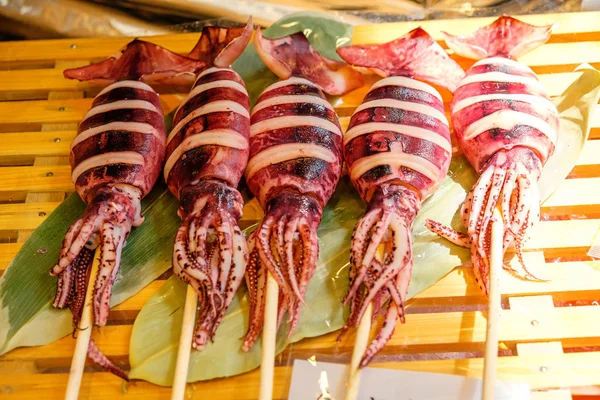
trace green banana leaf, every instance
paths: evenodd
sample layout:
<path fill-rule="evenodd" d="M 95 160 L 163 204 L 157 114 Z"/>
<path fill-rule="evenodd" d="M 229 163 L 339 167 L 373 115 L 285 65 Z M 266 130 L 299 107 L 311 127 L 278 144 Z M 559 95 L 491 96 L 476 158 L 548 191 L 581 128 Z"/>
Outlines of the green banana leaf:
<path fill-rule="evenodd" d="M 287 345 L 305 338 L 318 336 L 340 329 L 344 322 L 344 308 L 340 305 L 348 286 L 349 245 L 353 227 L 364 212 L 365 206 L 356 194 L 347 177 L 343 177 L 327 207 L 319 230 L 320 252 L 317 270 L 309 285 L 305 298 L 307 306 L 302 309 L 299 326 L 291 338 L 287 340 L 287 327 L 283 326 L 277 337 L 276 354 L 281 353 Z M 408 295 L 409 299 L 428 288 L 457 266 L 469 261 L 469 251 L 449 243 L 426 229 L 424 225 L 426 217 L 461 229 L 459 211 L 468 191 L 476 181 L 476 175 L 463 156 L 453 159 L 448 175 L 434 195 L 425 202 L 415 222 L 413 252 L 415 262 Z M 167 387 L 172 384 L 184 306 L 186 286 L 175 277 L 171 277 L 141 310 L 134 324 L 130 345 L 131 378 L 144 380 Z M 590 68 L 582 68 L 583 73 L 567 90 L 564 95 L 554 100 L 560 112 L 561 128 L 555 154 L 548 162 L 549 167 L 544 170 L 540 188 L 544 201 L 555 190 L 558 183 L 568 175 L 578 157 L 589 134 L 590 112 L 596 105 L 600 91 L 600 73 Z M 187 380 L 192 382 L 236 375 L 252 370 L 260 365 L 261 345 L 260 339 L 249 353 L 241 351 L 241 339 L 247 329 L 248 301 L 246 289 L 242 287 L 217 331 L 215 341 L 201 352 L 192 351 Z M 257 207 L 253 201 L 246 207 L 253 210 Z"/>
<path fill-rule="evenodd" d="M 72 332 L 70 311 L 53 309 L 52 305 L 57 279 L 49 275 L 50 268 L 57 262 L 62 240 L 67 229 L 85 211 L 85 205 L 75 192 L 63 202 L 32 235 L 16 256 L 0 279 L 0 355 L 16 347 L 48 344 Z M 122 255 L 122 265 L 114 285 L 111 300 L 111 306 L 121 303 L 135 294 L 166 271 L 170 267 L 172 250 L 166 243 L 172 244 L 175 232 L 180 222 L 176 214 L 178 205 L 164 185 L 159 185 L 142 201 L 142 209 L 146 219 L 142 226 L 132 231 Z"/>

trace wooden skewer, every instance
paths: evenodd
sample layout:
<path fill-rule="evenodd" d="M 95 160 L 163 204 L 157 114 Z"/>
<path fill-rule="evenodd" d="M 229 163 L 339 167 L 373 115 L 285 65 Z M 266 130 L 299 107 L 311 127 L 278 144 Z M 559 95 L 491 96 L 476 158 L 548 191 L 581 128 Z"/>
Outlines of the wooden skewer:
<path fill-rule="evenodd" d="M 501 307 L 500 276 L 503 263 L 503 235 L 504 229 L 502 215 L 497 207 L 494 211 L 491 232 L 490 274 L 488 304 L 488 312 L 486 334 L 486 342 L 484 358 L 483 381 L 483 400 L 493 400 L 494 396 L 496 379 L 496 363 L 498 355 L 498 345 L 499 323 Z"/>
<path fill-rule="evenodd" d="M 178 400 L 184 398 L 191 350 L 191 345 L 193 336 L 196 313 L 197 301 L 197 295 L 194 289 L 191 285 L 187 285 L 186 297 L 185 302 L 182 325 L 175 369 L 171 400 Z"/>
<path fill-rule="evenodd" d="M 260 377 L 259 400 L 272 400 L 273 385 L 274 367 L 275 349 L 277 329 L 278 299 L 279 289 L 277 283 L 270 273 L 268 273 L 266 289 L 266 295 L 264 315 L 264 321 L 262 335 L 262 355 L 260 373 Z"/>
<path fill-rule="evenodd" d="M 372 303 L 370 303 L 358 326 L 354 347 L 350 367 L 348 384 L 345 397 L 345 400 L 353 400 L 357 399 L 359 386 L 360 386 L 360 377 L 362 369 L 359 368 L 360 363 L 364 354 L 368 344 L 371 325 L 373 308 Z"/>
<path fill-rule="evenodd" d="M 100 262 L 100 247 L 98 247 L 95 252 L 92 264 L 81 317 L 78 326 L 77 338 L 69 375 L 65 397 L 65 400 L 77 400 L 79 396 L 79 392 L 90 340 L 93 327 L 93 314 L 92 310 L 93 294 L 96 279 Z"/>
<path fill-rule="evenodd" d="M 348 384 L 345 397 L 345 400 L 357 400 L 358 392 L 360 386 L 360 382 L 362 369 L 358 368 L 362 359 L 367 347 L 370 335 L 373 307 L 372 303 L 370 303 L 367 308 L 360 321 L 357 330 L 348 378 Z M 377 249 L 375 257 L 380 263 L 384 258 L 386 248 L 386 244 L 382 242 Z"/>

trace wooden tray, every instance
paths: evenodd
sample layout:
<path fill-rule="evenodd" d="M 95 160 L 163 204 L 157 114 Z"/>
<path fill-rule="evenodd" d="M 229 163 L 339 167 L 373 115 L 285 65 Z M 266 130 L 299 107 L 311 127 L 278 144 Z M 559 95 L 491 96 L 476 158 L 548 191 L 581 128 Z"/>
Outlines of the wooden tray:
<path fill-rule="evenodd" d="M 529 382 L 535 392 L 534 399 L 570 399 L 572 394 L 598 393 L 600 382 L 600 263 L 586 256 L 600 225 L 600 112 L 596 111 L 589 140 L 571 175 L 542 207 L 543 219 L 526 245 L 528 266 L 551 279 L 546 283 L 520 281 L 506 274 L 502 276 L 503 307 L 500 336 L 502 353 L 498 363 L 499 380 Z M 97 90 L 84 83 L 63 79 L 61 70 L 100 59 L 113 53 L 131 39 L 113 39 L 60 40 L 0 43 L 0 274 L 29 235 L 73 189 L 67 155 L 78 121 L 88 109 Z M 410 301 L 406 325 L 399 325 L 393 337 L 372 366 L 466 375 L 480 378 L 485 334 L 485 299 L 481 294 L 470 271 L 463 267 L 454 270 L 438 283 Z M 520 59 L 535 70 L 552 96 L 560 94 L 579 74 L 571 72 L 580 63 L 587 62 L 600 69 L 600 12 L 521 17 L 526 21 L 537 24 L 558 23 L 550 42 Z M 47 346 L 15 349 L 0 358 L 0 398 L 38 399 L 63 397 L 75 341 L 69 336 Z M 94 340 L 107 355 L 123 365 L 128 365 L 128 347 L 132 324 L 139 310 L 165 281 L 157 280 L 111 312 L 109 325 L 93 334 Z M 313 355 L 322 360 L 350 361 L 353 336 L 348 334 L 343 343 L 334 347 L 334 333 L 297 343 L 277 357 L 275 398 L 286 398 L 292 370 L 286 366 L 295 358 L 307 358 Z M 125 386 L 122 381 L 89 365 L 82 382 L 81 398 L 168 398 L 171 391 L 139 380 Z M 259 374 L 257 370 L 240 376 L 188 385 L 189 394 L 212 399 L 251 399 L 257 396 Z M 388 41 L 416 27 L 418 22 L 357 26 L 352 42 L 360 44 Z M 487 19 L 428 21 L 421 25 L 437 39 L 441 39 L 440 30 L 466 33 L 492 21 Z M 186 53 L 196 42 L 198 34 L 179 34 L 152 38 L 155 42 L 177 52 Z M 366 92 L 367 86 L 345 97 L 337 109 L 345 123 Z M 165 113 L 174 110 L 185 94 L 164 94 L 160 97 Z M 458 59 L 467 69 L 473 61 Z"/>

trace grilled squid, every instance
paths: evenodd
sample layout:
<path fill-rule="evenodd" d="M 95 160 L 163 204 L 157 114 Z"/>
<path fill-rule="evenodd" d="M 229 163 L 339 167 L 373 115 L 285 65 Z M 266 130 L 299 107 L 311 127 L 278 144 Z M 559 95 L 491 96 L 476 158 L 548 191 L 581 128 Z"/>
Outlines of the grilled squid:
<path fill-rule="evenodd" d="M 242 53 L 250 38 L 253 25 L 249 22 L 247 30 L 234 45 L 227 46 L 219 53 L 200 55 L 211 67 L 201 72 L 197 77 L 191 91 L 175 113 L 172 130 L 167 139 L 167 155 L 164 170 L 164 176 L 170 190 L 180 201 L 179 215 L 183 221 L 176 235 L 173 256 L 173 269 L 177 276 L 194 288 L 199 298 L 199 313 L 192 346 L 198 350 L 204 349 L 208 338 L 213 339 L 216 331 L 243 279 L 248 258 L 247 243 L 236 221 L 242 216 L 243 200 L 241 194 L 236 189 L 248 162 L 250 122 L 248 94 L 243 79 L 228 66 Z M 228 29 L 223 27 L 224 37 Z"/>
<path fill-rule="evenodd" d="M 337 115 L 323 93 L 340 93 L 362 85 L 362 76 L 343 63 L 325 59 L 312 48 L 302 33 L 274 40 L 265 39 L 258 29 L 254 43 L 264 63 L 283 80 L 269 86 L 260 96 L 251 114 L 250 142 L 250 158 L 245 174 L 248 186 L 265 211 L 265 217 L 249 240 L 250 256 L 246 277 L 250 301 L 250 321 L 243 345 L 243 350 L 250 350 L 262 330 L 267 273 L 273 276 L 279 287 L 278 328 L 286 311 L 290 325 L 289 336 L 293 333 L 297 325 L 307 286 L 316 269 L 319 248 L 317 234 L 324 207 L 333 193 L 341 175 L 342 159 L 342 134 Z"/>
<path fill-rule="evenodd" d="M 204 26 L 200 38 L 190 53 L 185 56 L 170 51 L 156 44 L 139 39 L 135 39 L 113 55 L 102 61 L 85 66 L 65 70 L 63 74 L 65 78 L 106 85 L 118 81 L 132 79 L 139 80 L 152 85 L 157 84 L 180 88 L 184 87 L 188 89 L 194 83 L 196 75 L 212 65 L 219 67 L 228 67 L 244 49 L 252 34 L 252 20 L 250 17 L 245 27 L 223 28 L 216 26 Z"/>
<path fill-rule="evenodd" d="M 479 174 L 479 179 L 468 195 L 461 209 L 461 217 L 467 233 L 459 233 L 434 221 L 428 221 L 428 228 L 456 244 L 471 248 L 471 256 L 476 279 L 483 292 L 488 294 L 492 212 L 498 207 L 504 220 L 503 253 L 512 245 L 525 274 L 531 276 L 523 261 L 522 252 L 529 228 L 540 219 L 540 195 L 537 183 L 546 160 L 552 155 L 556 144 L 559 122 L 557 109 L 551 102 L 548 94 L 531 69 L 514 59 L 548 41 L 551 26 L 536 27 L 504 15 L 489 26 L 480 29 L 469 36 L 457 37 L 445 34 L 447 45 L 459 55 L 479 60 L 469 70 L 458 86 L 451 104 L 451 118 L 460 147 L 470 163 Z"/>
<path fill-rule="evenodd" d="M 163 114 L 158 96 L 150 86 L 138 81 L 121 81 L 108 86 L 98 94 L 78 128 L 78 133 L 71 145 L 70 160 L 73 182 L 78 193 L 87 206 L 85 214 L 70 227 L 62 244 L 59 260 L 50 273 L 58 277 L 58 287 L 53 305 L 58 308 L 70 308 L 73 314 L 73 326 L 77 327 L 83 307 L 92 262 L 96 248 L 100 247 L 101 260 L 93 292 L 93 305 L 94 325 L 101 327 L 106 324 L 110 307 L 111 289 L 119 270 L 122 250 L 132 228 L 138 226 L 143 222 L 140 201 L 151 189 L 159 176 L 164 158 L 166 137 Z M 122 378 L 127 379 L 127 375 L 105 357 L 90 340 L 88 355 L 93 361 Z"/>
<path fill-rule="evenodd" d="M 350 179 L 360 195 L 368 204 L 367 212 L 356 225 L 352 238 L 350 265 L 350 286 L 343 304 L 350 304 L 350 314 L 340 336 L 349 328 L 358 326 L 369 305 L 373 304 L 373 316 L 384 314 L 385 318 L 382 326 L 362 357 L 361 367 L 366 366 L 392 336 L 398 318 L 404 323 L 404 305 L 408 290 L 413 265 L 412 244 L 412 230 L 414 221 L 423 201 L 432 195 L 447 173 L 452 155 L 449 124 L 445 115 L 442 97 L 435 88 L 424 82 L 425 80 L 453 90 L 465 73 L 426 32 L 418 28 L 389 43 L 371 46 L 354 46 L 338 48 L 338 54 L 350 64 L 368 68 L 385 77 L 374 84 L 352 116 L 343 140 L 344 157 Z"/>

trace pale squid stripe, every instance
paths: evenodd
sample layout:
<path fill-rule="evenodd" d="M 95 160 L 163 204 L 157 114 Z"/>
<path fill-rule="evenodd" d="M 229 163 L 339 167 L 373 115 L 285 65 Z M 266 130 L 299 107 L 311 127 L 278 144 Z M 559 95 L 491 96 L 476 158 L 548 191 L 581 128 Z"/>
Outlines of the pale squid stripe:
<path fill-rule="evenodd" d="M 485 65 L 504 65 L 521 71 L 530 73 L 534 74 L 533 70 L 528 66 L 520 62 L 506 58 L 500 57 L 489 57 L 491 58 L 486 58 L 479 61 L 474 64 L 473 67 Z"/>
<path fill-rule="evenodd" d="M 330 121 L 322 118 L 311 116 L 286 116 L 280 117 L 266 119 L 258 122 L 251 125 L 250 132 L 250 137 L 266 132 L 278 129 L 291 128 L 296 128 L 301 126 L 305 126 L 325 129 L 337 135 L 342 136 L 340 128 Z"/>
<path fill-rule="evenodd" d="M 167 139 L 167 145 L 178 134 L 180 130 L 184 128 L 189 122 L 198 117 L 212 113 L 221 112 L 233 112 L 247 118 L 250 118 L 247 109 L 237 102 L 228 100 L 220 100 L 211 102 L 210 102 L 194 110 L 177 123 L 174 129 L 172 130 Z"/>
<path fill-rule="evenodd" d="M 194 85 L 203 77 L 210 74 L 217 72 L 235 72 L 230 68 L 224 68 L 212 67 L 205 70 L 199 74 L 195 80 Z"/>
<path fill-rule="evenodd" d="M 258 153 L 249 160 L 246 170 L 246 179 L 249 180 L 256 173 L 262 169 L 271 165 L 302 158 L 317 158 L 329 163 L 336 162 L 337 159 L 332 151 L 316 144 L 304 143 L 289 143 L 270 147 Z"/>
<path fill-rule="evenodd" d="M 537 129 L 549 138 L 551 142 L 556 143 L 557 133 L 548 123 L 539 118 L 526 113 L 519 112 L 511 110 L 503 109 L 486 116 L 474 122 L 467 127 L 464 133 L 464 140 L 470 140 L 491 129 L 500 128 L 498 129 L 510 130 L 518 125 L 531 127 Z"/>
<path fill-rule="evenodd" d="M 389 165 L 396 170 L 401 167 L 409 168 L 420 173 L 435 182 L 440 178 L 440 171 L 438 167 L 429 161 L 416 155 L 405 153 L 387 152 L 385 153 L 379 153 L 363 157 L 354 162 L 350 170 L 350 176 L 352 180 L 356 180 L 364 174 L 374 168 L 385 165 Z"/>
<path fill-rule="evenodd" d="M 120 152 L 113 152 L 95 155 L 79 163 L 72 171 L 72 180 L 75 184 L 80 175 L 89 170 L 94 168 L 116 164 L 142 165 L 146 164 L 143 155 L 133 151 L 122 151 Z"/>
<path fill-rule="evenodd" d="M 270 91 L 283 87 L 293 85 L 305 85 L 313 87 L 318 87 L 313 83 L 307 79 L 296 77 L 292 77 L 285 80 L 276 82 L 265 89 L 261 94 L 262 95 Z"/>
<path fill-rule="evenodd" d="M 284 95 L 272 97 L 257 104 L 253 109 L 251 115 L 254 115 L 255 113 L 268 107 L 279 105 L 288 104 L 295 104 L 302 103 L 313 104 L 317 105 L 322 106 L 329 110 L 334 111 L 334 110 L 330 103 L 326 100 L 320 97 L 309 95 Z"/>
<path fill-rule="evenodd" d="M 364 103 L 357 107 L 354 113 L 355 114 L 361 111 L 369 108 L 382 107 L 393 108 L 420 113 L 437 119 L 445 125 L 448 126 L 448 122 L 444 113 L 430 106 L 412 102 L 389 99 L 378 99 L 380 100 L 375 100 Z"/>
<path fill-rule="evenodd" d="M 165 164 L 164 173 L 165 180 L 168 179 L 171 170 L 178 160 L 188 151 L 207 145 L 213 145 L 234 148 L 243 150 L 248 148 L 249 146 L 248 140 L 239 133 L 233 130 L 227 129 L 216 129 L 203 132 L 187 137 L 171 154 L 168 158 Z"/>
<path fill-rule="evenodd" d="M 149 85 L 145 83 L 140 81 L 135 81 L 127 80 L 125 81 L 119 81 L 112 84 L 108 86 L 101 91 L 99 93 L 96 97 L 98 97 L 115 89 L 120 88 L 129 88 L 142 90 L 151 92 L 156 93 Z"/>
<path fill-rule="evenodd" d="M 372 85 L 369 91 L 370 92 L 376 89 L 387 86 L 399 86 L 422 91 L 426 92 L 433 96 L 437 98 L 442 102 L 443 100 L 439 92 L 429 85 L 420 81 L 406 77 L 399 76 L 395 76 L 382 79 L 378 81 Z"/>
<path fill-rule="evenodd" d="M 464 77 L 457 88 L 457 89 L 470 83 L 489 82 L 518 83 L 534 87 L 540 90 L 545 92 L 545 89 L 541 83 L 535 78 L 517 75 L 508 74 L 495 71 L 497 72 L 490 72 L 468 76 Z"/>
<path fill-rule="evenodd" d="M 247 96 L 248 96 L 246 89 L 242 85 L 237 82 L 230 80 L 219 80 L 199 85 L 193 88 L 192 90 L 180 105 L 177 110 L 176 114 L 192 99 L 196 96 L 203 92 L 213 89 L 218 88 L 230 88 L 235 90 Z"/>
<path fill-rule="evenodd" d="M 458 102 L 453 108 L 452 112 L 456 112 L 474 104 L 486 101 L 500 100 L 509 101 L 515 101 L 524 102 L 536 107 L 544 108 L 557 114 L 557 109 L 552 103 L 552 102 L 540 96 L 524 94 L 514 94 L 496 93 L 494 94 L 490 94 L 468 97 Z"/>
<path fill-rule="evenodd" d="M 157 109 L 152 103 L 146 101 L 140 100 L 121 100 L 110 103 L 104 104 L 91 108 L 85 115 L 82 120 L 81 124 L 93 116 L 103 113 L 116 110 L 131 109 L 143 109 L 161 114 L 162 116 L 162 111 Z"/>
<path fill-rule="evenodd" d="M 346 132 L 343 138 L 344 144 L 345 145 L 355 138 L 364 135 L 379 131 L 389 131 L 431 142 L 437 145 L 452 154 L 452 147 L 450 142 L 446 138 L 435 132 L 427 129 L 414 126 L 391 123 L 377 122 L 368 122 L 353 127 Z"/>
<path fill-rule="evenodd" d="M 128 122 L 116 121 L 88 129 L 78 134 L 71 143 L 71 150 L 80 143 L 92 137 L 108 131 L 123 131 L 154 135 L 163 143 L 165 139 L 164 136 L 155 128 L 150 124 L 138 122 Z"/>

